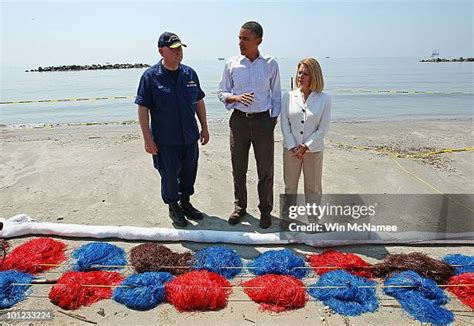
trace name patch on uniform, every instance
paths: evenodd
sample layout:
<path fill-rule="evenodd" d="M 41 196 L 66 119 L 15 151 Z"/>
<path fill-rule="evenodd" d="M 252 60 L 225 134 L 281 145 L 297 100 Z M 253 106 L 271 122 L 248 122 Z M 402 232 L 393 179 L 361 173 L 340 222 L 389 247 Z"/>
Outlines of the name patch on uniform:
<path fill-rule="evenodd" d="M 188 82 L 186 86 L 189 87 L 197 87 L 197 83 L 194 81 L 192 80 Z"/>

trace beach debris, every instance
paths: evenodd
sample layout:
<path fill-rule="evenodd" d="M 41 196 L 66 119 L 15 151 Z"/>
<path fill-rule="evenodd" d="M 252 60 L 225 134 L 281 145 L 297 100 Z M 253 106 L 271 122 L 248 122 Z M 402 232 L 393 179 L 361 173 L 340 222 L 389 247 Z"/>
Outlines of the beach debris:
<path fill-rule="evenodd" d="M 242 258 L 233 250 L 225 247 L 217 246 L 209 247 L 197 251 L 193 257 L 192 264 L 192 269 L 203 270 L 207 270 L 221 275 L 229 279 L 231 279 L 241 272 L 242 268 Z"/>
<path fill-rule="evenodd" d="M 244 314 L 242 314 L 243 318 L 243 320 L 248 321 L 246 322 L 254 323 L 255 325 L 255 321 L 248 318 L 246 318 Z"/>
<path fill-rule="evenodd" d="M 397 299 L 404 310 L 419 322 L 445 325 L 453 322 L 454 316 L 452 312 L 442 307 L 448 302 L 448 298 L 444 291 L 431 279 L 425 278 L 413 271 L 403 271 L 403 272 L 395 274 L 389 278 L 384 282 L 384 293 Z"/>
<path fill-rule="evenodd" d="M 58 312 L 67 316 L 90 324 L 98 324 L 97 322 L 90 320 L 83 316 L 64 311 L 58 309 L 57 312 Z"/>
<path fill-rule="evenodd" d="M 454 274 L 454 268 L 446 263 L 444 262 L 430 257 L 425 254 L 417 252 L 406 254 L 402 253 L 398 254 L 392 254 L 386 257 L 383 262 L 373 265 L 372 272 L 374 276 L 384 278 L 398 272 L 409 270 L 414 271 L 422 276 L 433 280 L 439 284 L 446 284 Z"/>
<path fill-rule="evenodd" d="M 287 275 L 265 274 L 242 283 L 245 293 L 249 296 L 251 300 L 259 304 L 262 311 L 280 312 L 290 310 L 298 309 L 304 307 L 307 300 L 306 290 L 302 281 L 292 276 Z"/>
<path fill-rule="evenodd" d="M 64 309 L 71 310 L 77 309 L 83 306 L 89 306 L 96 302 L 104 299 L 108 299 L 112 297 L 112 289 L 123 281 L 124 277 L 117 272 L 101 271 L 89 271 L 85 272 L 69 271 L 64 274 L 58 279 L 56 284 L 51 289 L 49 295 L 49 299 L 55 304 Z"/>
<path fill-rule="evenodd" d="M 326 250 L 319 254 L 312 254 L 307 256 L 307 262 L 314 270 L 318 275 L 322 275 L 328 272 L 339 269 L 343 269 L 352 274 L 362 277 L 372 278 L 371 265 L 355 254 L 351 253 L 345 253 L 335 250 Z"/>
<path fill-rule="evenodd" d="M 364 313 L 370 312 L 374 312 L 379 308 L 379 303 L 376 294 L 375 281 L 353 275 L 344 270 L 337 270 L 324 273 L 314 285 L 309 286 L 308 291 L 309 295 L 316 299 L 320 300 L 327 306 L 334 311 L 343 316 L 358 316 Z"/>
<path fill-rule="evenodd" d="M 0 271 L 6 257 L 8 248 L 9 248 L 9 244 L 7 240 L 3 239 L 1 239 L 0 244 Z"/>
<path fill-rule="evenodd" d="M 192 253 L 190 252 L 179 253 L 173 251 L 167 247 L 156 243 L 144 243 L 146 244 L 141 244 L 133 248 L 130 253 L 130 258 L 131 264 L 137 273 L 150 272 L 160 272 L 158 271 L 168 272 L 174 275 L 184 274 L 190 270 L 190 262 L 192 259 Z"/>
<path fill-rule="evenodd" d="M 357 145 L 339 142 L 340 141 L 329 140 L 339 148 L 346 150 L 373 151 L 382 154 L 393 155 L 394 157 L 414 160 L 420 163 L 431 165 L 440 168 L 444 169 L 448 167 L 448 159 L 440 154 L 467 151 L 472 151 L 472 148 L 446 149 L 438 149 L 434 147 L 425 146 L 415 147 L 405 147 L 399 144 L 365 145 Z"/>
<path fill-rule="evenodd" d="M 300 279 L 307 275 L 307 268 L 306 270 L 304 259 L 287 249 L 281 250 L 270 250 L 263 253 L 258 256 L 252 261 L 248 265 L 249 270 L 256 275 L 272 274 L 285 275 L 290 275 Z"/>
<path fill-rule="evenodd" d="M 170 303 L 179 311 L 201 311 L 218 310 L 226 308 L 229 294 L 233 292 L 230 282 L 225 278 L 219 274 L 203 270 L 199 271 L 192 271 L 175 277 L 172 281 L 165 283 L 166 295 L 166 300 Z"/>
<path fill-rule="evenodd" d="M 128 277 L 121 283 L 121 287 L 115 288 L 113 292 L 113 300 L 126 306 L 131 309 L 143 311 L 153 309 L 166 299 L 166 291 L 164 285 L 166 282 L 170 281 L 174 278 L 170 273 L 164 272 L 146 272 L 144 273 L 134 274 Z"/>
<path fill-rule="evenodd" d="M 459 274 L 468 273 L 474 272 L 474 256 L 469 256 L 461 254 L 450 254 L 443 257 L 442 261 L 454 267 L 455 273 L 455 274 Z"/>
<path fill-rule="evenodd" d="M 0 272 L 0 309 L 7 309 L 13 306 L 27 297 L 27 292 L 34 277 L 29 274 L 13 270 L 7 271 Z"/>
<path fill-rule="evenodd" d="M 32 239 L 14 248 L 5 258 L 2 265 L 0 266 L 0 270 L 15 270 L 31 274 L 35 274 L 55 268 L 66 260 L 65 249 L 66 251 L 66 244 L 51 238 L 43 237 Z"/>
<path fill-rule="evenodd" d="M 123 249 L 111 244 L 103 242 L 93 242 L 82 246 L 73 251 L 71 256 L 75 259 L 73 266 L 74 271 L 108 270 L 113 270 L 120 269 L 126 266 L 127 262 L 125 256 L 125 252 Z"/>
<path fill-rule="evenodd" d="M 459 286 L 452 286 L 447 288 L 447 290 L 454 294 L 460 301 L 472 309 L 474 309 L 474 272 L 468 272 L 470 273 L 465 273 L 454 276 L 450 278 L 448 285 L 461 285 Z"/>

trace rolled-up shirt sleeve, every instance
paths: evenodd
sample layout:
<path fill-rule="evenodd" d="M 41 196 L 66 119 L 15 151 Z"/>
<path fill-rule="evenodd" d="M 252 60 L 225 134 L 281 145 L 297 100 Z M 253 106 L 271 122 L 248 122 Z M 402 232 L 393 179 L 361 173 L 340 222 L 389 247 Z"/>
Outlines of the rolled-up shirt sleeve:
<path fill-rule="evenodd" d="M 234 105 L 234 103 L 227 103 L 227 99 L 231 94 L 232 96 L 232 90 L 233 86 L 232 83 L 232 79 L 230 73 L 229 61 L 228 61 L 225 66 L 224 70 L 222 74 L 221 80 L 220 80 L 217 93 L 218 93 L 218 97 L 221 102 L 225 104 L 225 109 L 229 110 L 233 109 Z"/>
<path fill-rule="evenodd" d="M 151 93 L 149 90 L 149 79 L 148 77 L 145 73 L 141 78 L 139 84 L 138 90 L 137 91 L 137 95 L 135 99 L 135 104 L 147 107 L 149 109 L 151 108 L 152 104 Z"/>
<path fill-rule="evenodd" d="M 308 138 L 305 144 L 311 152 L 317 151 L 318 148 L 323 148 L 324 137 L 328 133 L 330 124 L 331 116 L 331 97 L 328 95 L 326 98 L 322 115 L 319 124 L 317 128 Z"/>
<path fill-rule="evenodd" d="M 278 63 L 274 60 L 273 63 L 271 67 L 271 74 L 272 72 L 270 84 L 271 92 L 271 102 L 272 108 L 271 113 L 271 117 L 278 117 L 281 111 L 281 86 L 279 70 Z"/>

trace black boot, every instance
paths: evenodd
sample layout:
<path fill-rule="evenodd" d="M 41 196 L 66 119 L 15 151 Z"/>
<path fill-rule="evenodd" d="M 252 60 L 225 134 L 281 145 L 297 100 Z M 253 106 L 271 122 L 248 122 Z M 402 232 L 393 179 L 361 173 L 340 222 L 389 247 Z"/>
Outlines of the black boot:
<path fill-rule="evenodd" d="M 173 203 L 169 204 L 169 216 L 173 222 L 173 225 L 177 227 L 186 227 L 188 223 L 184 216 L 183 211 L 180 206 L 176 203 Z"/>
<path fill-rule="evenodd" d="M 261 214 L 259 225 L 262 229 L 266 229 L 270 227 L 272 223 L 271 220 L 271 215 L 269 214 Z"/>
<path fill-rule="evenodd" d="M 181 207 L 184 214 L 187 218 L 194 220 L 202 220 L 203 218 L 203 214 L 193 206 L 190 202 L 190 198 L 188 197 L 183 197 L 180 202 L 180 207 Z"/>

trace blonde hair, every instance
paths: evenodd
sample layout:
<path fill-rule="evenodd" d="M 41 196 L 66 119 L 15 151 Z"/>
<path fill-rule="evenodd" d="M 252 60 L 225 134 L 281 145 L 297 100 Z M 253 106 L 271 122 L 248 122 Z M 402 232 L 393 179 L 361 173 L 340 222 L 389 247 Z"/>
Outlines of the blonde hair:
<path fill-rule="evenodd" d="M 298 80 L 298 71 L 301 65 L 304 65 L 308 69 L 310 77 L 311 82 L 310 83 L 310 87 L 311 91 L 322 92 L 324 88 L 324 82 L 322 72 L 320 65 L 316 59 L 312 58 L 305 58 L 300 61 L 297 66 L 296 78 L 295 79 L 297 87 L 300 87 Z"/>

